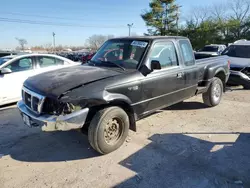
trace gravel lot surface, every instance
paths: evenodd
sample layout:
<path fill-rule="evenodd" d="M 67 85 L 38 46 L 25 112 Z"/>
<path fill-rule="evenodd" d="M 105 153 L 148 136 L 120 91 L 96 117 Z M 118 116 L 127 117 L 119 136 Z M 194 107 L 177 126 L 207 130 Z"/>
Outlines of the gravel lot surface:
<path fill-rule="evenodd" d="M 211 188 L 215 187 L 222 188 L 250 188 L 250 91 L 235 89 L 225 94 L 220 105 L 213 108 L 208 108 L 202 104 L 201 96 L 195 97 L 182 103 L 160 111 L 138 122 L 138 129 L 136 133 L 132 132 L 124 145 L 116 151 L 106 156 L 101 156 L 91 149 L 86 136 L 76 131 L 67 132 L 45 133 L 36 128 L 29 128 L 24 125 L 15 106 L 0 109 L 0 188 L 14 188 L 67 187 L 136 187 L 149 188 L 153 187 L 184 188 Z"/>

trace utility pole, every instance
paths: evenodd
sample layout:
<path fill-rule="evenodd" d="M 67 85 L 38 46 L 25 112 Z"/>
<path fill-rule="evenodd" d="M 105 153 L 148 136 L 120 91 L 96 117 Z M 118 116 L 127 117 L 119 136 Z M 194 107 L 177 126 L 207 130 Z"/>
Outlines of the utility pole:
<path fill-rule="evenodd" d="M 131 34 L 131 29 L 133 25 L 133 23 L 131 24 L 127 24 L 127 25 L 129 29 L 129 37 Z"/>
<path fill-rule="evenodd" d="M 53 48 L 55 52 L 55 35 L 57 35 L 53 32 L 52 34 L 53 38 Z"/>
<path fill-rule="evenodd" d="M 179 33 L 179 23 L 180 13 L 179 8 L 183 7 L 181 6 L 177 6 L 177 16 L 176 20 L 177 32 L 177 37 Z"/>

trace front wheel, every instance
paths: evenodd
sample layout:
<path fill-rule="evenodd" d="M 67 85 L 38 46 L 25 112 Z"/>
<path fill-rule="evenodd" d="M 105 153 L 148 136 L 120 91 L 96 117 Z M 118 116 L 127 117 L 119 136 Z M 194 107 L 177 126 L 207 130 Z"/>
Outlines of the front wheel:
<path fill-rule="evenodd" d="M 246 90 L 250 90 L 250 85 L 245 85 L 242 87 Z"/>
<path fill-rule="evenodd" d="M 107 154 L 117 149 L 123 144 L 125 140 L 128 135 L 129 127 L 129 119 L 127 113 L 122 109 L 118 107 L 111 107 L 98 111 L 91 121 L 88 132 L 88 138 L 91 146 L 97 151 L 102 154 Z"/>
<path fill-rule="evenodd" d="M 211 107 L 216 106 L 220 103 L 222 97 L 223 91 L 223 84 L 221 80 L 222 79 L 220 79 L 216 77 L 214 78 L 213 78 L 212 82 L 209 87 L 207 91 L 208 92 L 203 93 L 202 98 L 203 96 L 203 100 L 205 104 Z"/>

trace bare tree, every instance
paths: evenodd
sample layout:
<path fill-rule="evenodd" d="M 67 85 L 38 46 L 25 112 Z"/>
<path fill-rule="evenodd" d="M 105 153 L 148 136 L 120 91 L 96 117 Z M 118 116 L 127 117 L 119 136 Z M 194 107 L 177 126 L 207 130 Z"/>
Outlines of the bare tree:
<path fill-rule="evenodd" d="M 196 25 L 198 25 L 209 19 L 212 16 L 209 13 L 209 7 L 205 6 L 201 7 L 193 7 L 192 10 L 193 14 L 192 12 L 193 18 L 191 19 L 193 19 Z"/>
<path fill-rule="evenodd" d="M 216 3 L 218 4 L 213 4 L 210 8 L 211 15 L 215 20 L 222 21 L 225 19 L 226 19 L 228 12 L 228 7 L 223 3 Z"/>
<path fill-rule="evenodd" d="M 245 36 L 250 30 L 250 26 L 249 28 L 250 23 L 249 18 L 250 20 L 250 0 L 229 0 L 229 7 L 231 12 L 230 19 L 231 23 L 233 24 L 233 28 L 231 31 L 236 39 L 240 39 L 240 38 Z"/>
<path fill-rule="evenodd" d="M 250 1 L 246 0 L 229 0 L 229 6 L 230 8 L 233 13 L 234 14 L 230 17 L 236 20 L 240 20 L 238 21 L 243 22 L 247 17 L 248 15 L 249 17 L 250 11 Z"/>
<path fill-rule="evenodd" d="M 18 42 L 20 46 L 20 49 L 23 50 L 25 49 L 25 45 L 29 44 L 28 43 L 27 40 L 22 38 L 17 38 L 16 36 L 16 39 Z"/>
<path fill-rule="evenodd" d="M 86 40 L 87 46 L 93 50 L 96 50 L 107 40 L 114 37 L 113 35 L 106 35 L 108 36 L 102 35 L 93 35 Z"/>
<path fill-rule="evenodd" d="M 43 45 L 43 48 L 47 51 L 49 52 L 52 51 L 52 44 L 51 43 L 47 43 Z"/>

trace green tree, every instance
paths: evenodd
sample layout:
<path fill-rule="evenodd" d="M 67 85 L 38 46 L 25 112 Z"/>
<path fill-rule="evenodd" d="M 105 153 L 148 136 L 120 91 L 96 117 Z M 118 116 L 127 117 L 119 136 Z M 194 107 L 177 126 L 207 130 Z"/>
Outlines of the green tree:
<path fill-rule="evenodd" d="M 181 35 L 189 38 L 193 46 L 196 50 L 200 49 L 206 45 L 208 44 L 215 43 L 221 43 L 223 39 L 219 29 L 218 24 L 216 21 L 209 19 L 205 20 L 198 24 L 197 24 L 196 20 L 192 20 L 192 19 L 188 21 L 187 20 L 185 26 L 183 26 L 180 32 Z"/>
<path fill-rule="evenodd" d="M 143 14 L 141 14 L 142 19 L 143 19 L 148 27 L 149 27 L 147 36 L 148 35 L 162 35 L 162 36 L 166 35 L 170 35 L 176 33 L 177 24 L 178 20 L 178 6 L 175 2 L 175 0 L 153 0 L 149 3 L 150 11 L 146 10 Z"/>
<path fill-rule="evenodd" d="M 210 7 L 196 7 L 195 10 L 197 11 L 192 11 L 192 14 L 186 22 L 182 27 L 180 34 L 189 38 L 196 49 L 201 49 L 204 45 L 213 43 L 220 44 L 228 44 L 240 39 L 250 39 L 250 1 L 244 0 L 227 0 L 226 3 L 217 4 Z"/>

